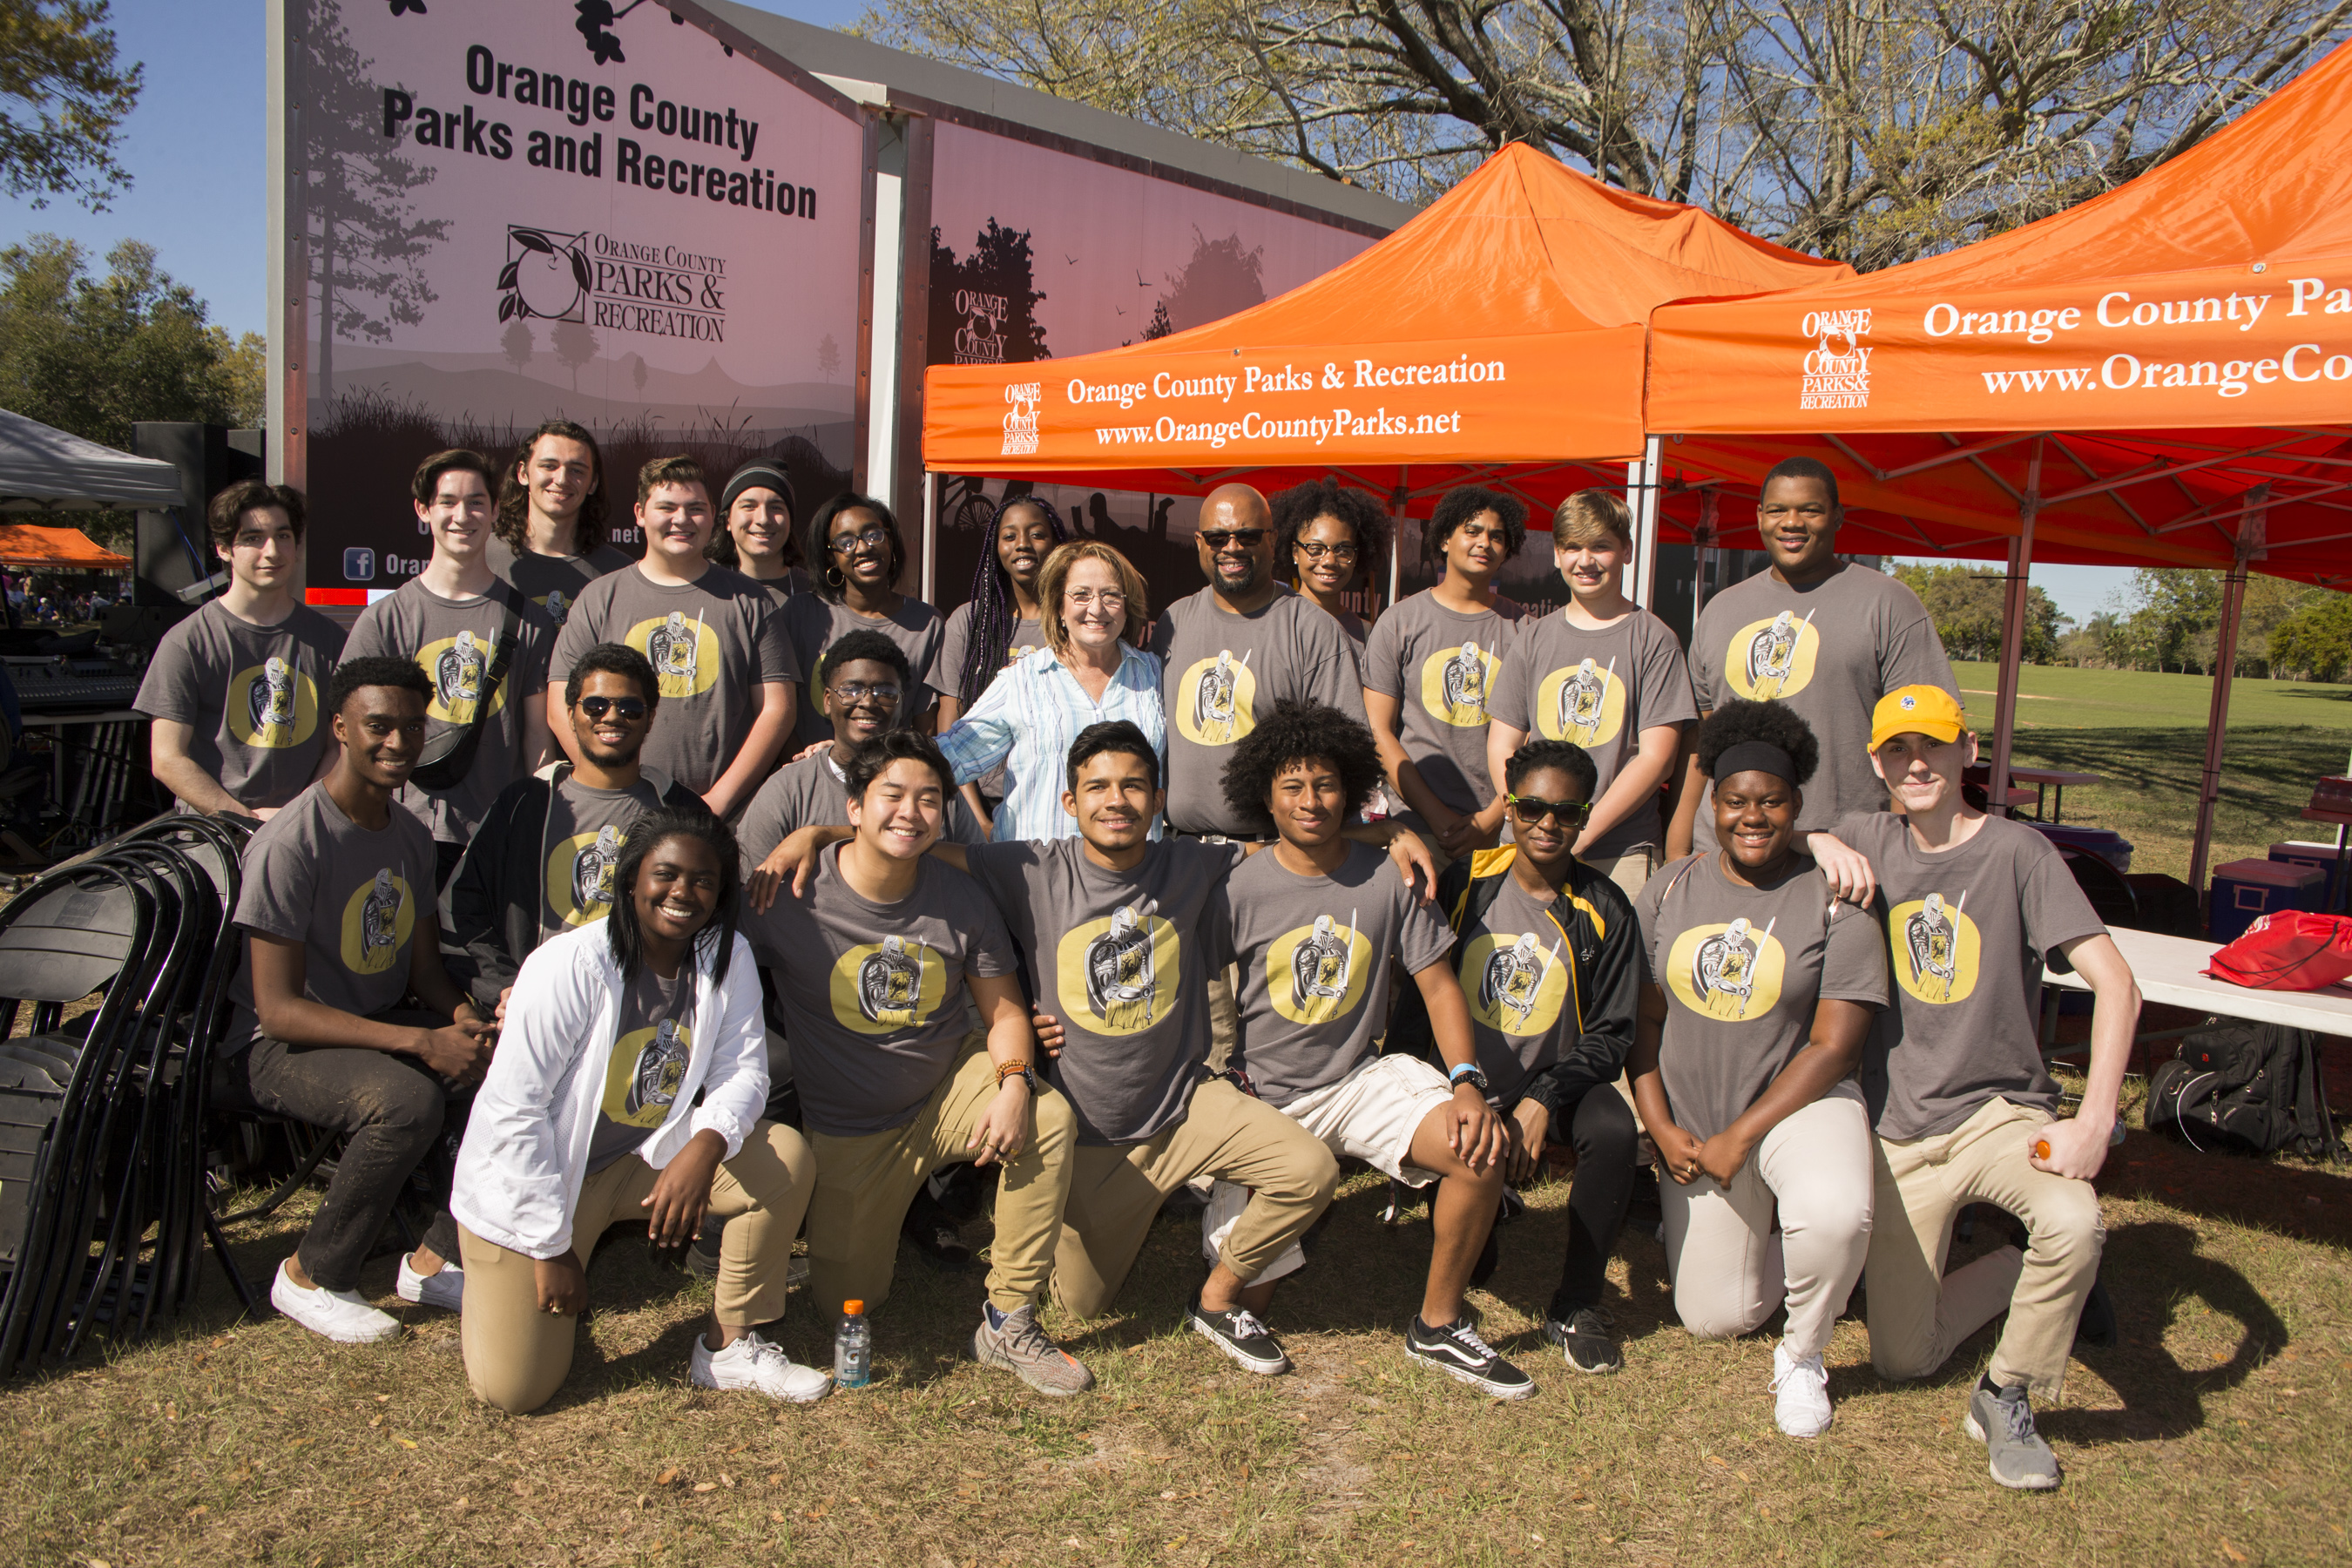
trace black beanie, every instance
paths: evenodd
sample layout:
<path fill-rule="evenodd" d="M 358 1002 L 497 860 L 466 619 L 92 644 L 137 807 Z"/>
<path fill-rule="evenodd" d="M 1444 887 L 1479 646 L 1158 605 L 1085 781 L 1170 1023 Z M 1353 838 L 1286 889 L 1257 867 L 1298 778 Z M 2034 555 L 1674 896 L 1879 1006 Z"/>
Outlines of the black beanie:
<path fill-rule="evenodd" d="M 741 465 L 732 473 L 725 487 L 719 510 L 721 527 L 735 500 L 745 489 L 765 487 L 779 493 L 797 523 L 798 520 L 797 501 L 790 479 L 781 466 L 768 459 L 755 458 Z"/>

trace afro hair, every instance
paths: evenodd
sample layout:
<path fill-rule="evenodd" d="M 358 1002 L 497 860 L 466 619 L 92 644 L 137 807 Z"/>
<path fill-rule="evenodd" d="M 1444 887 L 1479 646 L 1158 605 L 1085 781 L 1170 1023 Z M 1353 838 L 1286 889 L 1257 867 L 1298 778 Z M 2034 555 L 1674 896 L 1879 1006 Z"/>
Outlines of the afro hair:
<path fill-rule="evenodd" d="M 1276 562 L 1278 575 L 1294 574 L 1295 548 L 1299 534 L 1318 518 L 1328 514 L 1348 525 L 1356 539 L 1358 573 L 1370 572 L 1375 562 L 1385 558 L 1388 549 L 1387 522 L 1379 501 L 1366 491 L 1340 487 L 1334 479 L 1309 480 L 1277 492 L 1269 501 L 1276 536 Z"/>
<path fill-rule="evenodd" d="M 1423 536 L 1423 555 L 1431 565 L 1442 568 L 1444 546 L 1454 531 L 1485 511 L 1494 511 L 1500 527 L 1506 561 L 1516 556 L 1526 542 L 1528 508 L 1515 498 L 1479 487 L 1460 487 L 1446 493 L 1436 505 Z"/>
<path fill-rule="evenodd" d="M 1717 760 L 1733 746 L 1748 742 L 1761 742 L 1777 747 L 1789 754 L 1798 775 L 1788 782 L 1801 788 L 1815 773 L 1821 757 L 1818 741 L 1808 722 L 1782 701 L 1736 700 L 1726 703 L 1698 725 L 1694 737 L 1695 752 L 1702 768 L 1712 779 Z"/>
<path fill-rule="evenodd" d="M 1322 760 L 1339 773 L 1350 816 L 1360 814 L 1384 775 L 1371 731 L 1359 719 L 1324 704 L 1284 700 L 1234 747 L 1222 782 L 1226 802 L 1238 816 L 1255 823 L 1272 822 L 1267 802 L 1273 784 L 1284 769 L 1303 763 Z"/>

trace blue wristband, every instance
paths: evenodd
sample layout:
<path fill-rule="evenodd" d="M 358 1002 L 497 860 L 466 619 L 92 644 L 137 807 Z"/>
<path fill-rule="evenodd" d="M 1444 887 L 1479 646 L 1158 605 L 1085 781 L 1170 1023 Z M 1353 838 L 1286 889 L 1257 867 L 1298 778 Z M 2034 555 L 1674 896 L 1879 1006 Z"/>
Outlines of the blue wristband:
<path fill-rule="evenodd" d="M 1449 1085 L 1458 1085 L 1465 1076 L 1475 1074 L 1481 1070 L 1475 1062 L 1456 1065 L 1450 1070 L 1448 1078 Z"/>

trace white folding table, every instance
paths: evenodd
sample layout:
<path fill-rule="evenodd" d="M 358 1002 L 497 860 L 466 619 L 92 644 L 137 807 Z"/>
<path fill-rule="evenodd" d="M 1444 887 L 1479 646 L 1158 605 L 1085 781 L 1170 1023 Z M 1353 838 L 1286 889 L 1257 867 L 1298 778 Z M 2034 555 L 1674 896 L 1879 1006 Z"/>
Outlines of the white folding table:
<path fill-rule="evenodd" d="M 2133 973 L 2143 999 L 2207 1014 L 2305 1028 L 2320 1034 L 2352 1036 L 2352 990 L 2339 984 L 2315 991 L 2278 991 L 2242 986 L 2206 976 L 2204 971 L 2218 943 L 2126 928 L 2110 928 L 2109 933 Z M 2091 987 L 2079 973 L 2044 973 L 2044 986 L 2087 992 Z M 2042 1042 L 2045 1056 L 2050 1054 L 2056 1019 L 2056 997 L 2045 990 Z M 2178 1037 L 2202 1025 L 2138 1035 L 2136 1043 Z"/>

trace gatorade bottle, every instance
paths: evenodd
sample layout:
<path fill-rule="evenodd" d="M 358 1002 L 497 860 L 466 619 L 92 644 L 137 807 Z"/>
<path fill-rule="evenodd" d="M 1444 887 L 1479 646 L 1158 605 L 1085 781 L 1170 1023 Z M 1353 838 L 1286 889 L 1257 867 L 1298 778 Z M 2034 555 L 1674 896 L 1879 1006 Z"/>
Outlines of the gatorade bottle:
<path fill-rule="evenodd" d="M 844 1316 L 836 1333 L 835 1383 L 843 1390 L 868 1386 L 871 1377 L 871 1331 L 864 1313 L 865 1302 L 852 1299 L 843 1303 Z"/>

